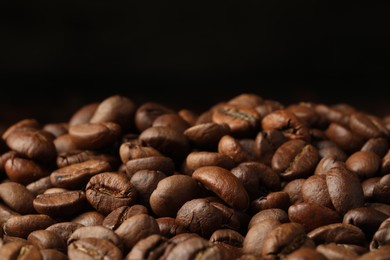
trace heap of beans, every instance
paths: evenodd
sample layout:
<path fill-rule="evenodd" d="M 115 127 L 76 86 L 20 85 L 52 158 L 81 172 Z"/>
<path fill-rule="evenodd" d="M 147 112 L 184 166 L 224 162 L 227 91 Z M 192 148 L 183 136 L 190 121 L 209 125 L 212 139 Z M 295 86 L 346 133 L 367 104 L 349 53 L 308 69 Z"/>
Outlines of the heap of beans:
<path fill-rule="evenodd" d="M 309 103 L 302 103 L 285 106 L 276 101 L 264 99 L 254 94 L 243 94 L 224 102 L 219 103 L 199 115 L 187 109 L 176 111 L 165 105 L 149 102 L 138 106 L 126 96 L 112 96 L 99 103 L 89 104 L 79 109 L 67 122 L 42 125 L 35 119 L 27 119 L 17 122 L 4 131 L 0 143 L 0 170 L 1 174 L 0 195 L 0 259 L 106 259 L 242 259 L 390 259 L 390 153 L 389 146 L 390 116 L 382 118 L 368 114 L 346 104 L 329 105 Z"/>

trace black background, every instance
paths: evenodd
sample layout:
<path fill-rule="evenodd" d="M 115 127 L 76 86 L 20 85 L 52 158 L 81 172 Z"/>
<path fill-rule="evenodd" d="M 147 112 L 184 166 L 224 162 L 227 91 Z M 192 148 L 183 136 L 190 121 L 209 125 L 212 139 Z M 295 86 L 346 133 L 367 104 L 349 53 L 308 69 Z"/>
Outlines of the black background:
<path fill-rule="evenodd" d="M 345 2 L 297 0 L 293 1 L 133 1 L 35 1 L 25 2 L 3 0 L 0 5 L 0 122 L 7 123 L 26 117 L 36 117 L 44 121 L 64 121 L 82 104 L 103 99 L 111 94 L 124 94 L 139 103 L 149 100 L 159 101 L 176 108 L 186 107 L 201 110 L 207 108 L 214 102 L 230 98 L 240 92 L 252 92 L 287 104 L 301 100 L 328 103 L 347 102 L 364 110 L 382 115 L 390 112 L 388 91 L 390 82 L 387 76 L 389 72 L 390 49 L 388 23 L 390 24 L 389 5 L 383 1 Z"/>

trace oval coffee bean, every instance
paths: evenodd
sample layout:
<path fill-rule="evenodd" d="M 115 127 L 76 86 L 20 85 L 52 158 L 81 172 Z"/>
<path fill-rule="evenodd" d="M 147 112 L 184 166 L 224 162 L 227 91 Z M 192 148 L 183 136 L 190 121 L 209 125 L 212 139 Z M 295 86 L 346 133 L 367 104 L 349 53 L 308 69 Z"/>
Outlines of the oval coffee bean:
<path fill-rule="evenodd" d="M 331 123 L 325 132 L 326 136 L 339 147 L 348 153 L 354 152 L 360 149 L 364 142 L 363 139 L 351 131 L 347 128 L 341 125 L 335 123 Z"/>
<path fill-rule="evenodd" d="M 104 218 L 104 220 L 101 224 L 106 227 L 114 230 L 118 228 L 125 220 L 135 215 L 140 214 L 148 214 L 148 211 L 146 207 L 141 205 L 134 205 L 130 207 L 128 206 L 123 206 L 118 208 L 114 210 Z"/>
<path fill-rule="evenodd" d="M 5 165 L 5 171 L 7 175 L 10 180 L 16 182 L 26 185 L 41 178 L 48 176 L 49 174 L 48 170 L 44 167 L 36 162 L 32 160 L 15 157 L 8 159 Z"/>
<path fill-rule="evenodd" d="M 209 166 L 205 167 L 202 167 L 198 169 L 193 173 L 192 177 L 196 180 L 200 182 L 203 186 L 212 191 L 219 197 L 229 205 L 235 209 L 240 210 L 245 210 L 249 205 L 249 197 L 242 183 L 229 171 L 220 167 L 214 166 Z"/>
<path fill-rule="evenodd" d="M 378 137 L 387 137 L 389 133 L 388 132 L 382 120 L 374 116 L 363 114 L 365 113 L 354 112 L 356 113 L 351 114 L 349 122 L 349 126 L 351 129 L 353 131 L 359 135 L 366 139 Z"/>
<path fill-rule="evenodd" d="M 156 189 L 159 182 L 163 179 L 167 177 L 165 174 L 159 171 L 147 170 L 140 170 L 133 174 L 133 175 L 130 180 L 130 181 L 133 185 L 137 191 L 138 195 L 138 199 L 141 204 L 148 206 L 150 206 L 150 199 L 151 195 L 155 189 Z"/>
<path fill-rule="evenodd" d="M 291 204 L 293 205 L 294 204 L 299 203 L 304 201 L 302 194 L 302 187 L 306 180 L 304 179 L 296 179 L 294 180 L 289 182 L 284 186 L 282 191 L 286 192 L 289 195 Z"/>
<path fill-rule="evenodd" d="M 217 147 L 217 145 L 222 136 L 230 134 L 230 127 L 224 123 L 220 124 L 214 123 L 205 123 L 203 124 L 198 124 L 194 126 L 189 128 L 185 132 L 184 130 L 184 134 L 189 140 L 189 141 L 197 147 L 212 148 Z"/>
<path fill-rule="evenodd" d="M 196 169 L 207 166 L 218 166 L 229 170 L 231 169 L 236 165 L 233 159 L 227 155 L 221 154 L 222 153 L 210 152 L 203 151 L 201 152 L 193 152 L 189 154 L 188 155 L 185 161 L 185 164 L 188 175 L 191 175 Z"/>
<path fill-rule="evenodd" d="M 68 254 L 69 260 L 84 259 L 105 259 L 120 260 L 122 259 L 122 255 L 121 251 L 117 247 L 107 240 L 94 238 L 85 238 L 75 241 L 68 246 Z"/>
<path fill-rule="evenodd" d="M 17 129 L 23 128 L 40 129 L 41 127 L 39 122 L 35 119 L 24 119 L 12 125 L 7 129 L 6 129 L 2 135 L 2 139 L 5 140 L 9 137 L 12 132 Z"/>
<path fill-rule="evenodd" d="M 373 192 L 373 196 L 376 201 L 379 202 L 390 204 L 390 174 L 388 174 L 384 176 L 375 184 Z"/>
<path fill-rule="evenodd" d="M 155 119 L 160 116 L 164 114 L 173 113 L 175 113 L 175 111 L 161 104 L 156 103 L 152 102 L 147 102 L 140 106 L 137 110 L 135 116 L 135 122 L 136 126 L 140 132 L 141 132 L 150 127 L 151 127 Z"/>
<path fill-rule="evenodd" d="M 256 136 L 254 148 L 255 158 L 260 161 L 258 162 L 264 163 L 268 165 L 271 165 L 272 156 L 278 147 L 288 140 L 283 134 L 281 131 L 277 130 L 268 130 L 266 131 L 259 132 L 257 136 Z"/>
<path fill-rule="evenodd" d="M 46 230 L 56 233 L 59 236 L 66 242 L 74 231 L 81 227 L 85 226 L 83 225 L 78 223 L 70 222 L 61 222 L 59 223 L 53 224 L 46 228 Z"/>
<path fill-rule="evenodd" d="M 383 158 L 386 154 L 389 149 L 389 142 L 384 138 L 379 137 L 377 138 L 372 138 L 370 139 L 362 146 L 361 151 L 364 151 L 373 152 L 379 156 L 381 158 Z"/>
<path fill-rule="evenodd" d="M 366 234 L 369 239 L 379 227 L 384 220 L 388 218 L 388 215 L 385 214 L 372 208 L 364 207 L 359 208 L 355 208 L 350 210 L 345 214 L 343 219 L 343 223 L 354 225 L 360 228 Z"/>
<path fill-rule="evenodd" d="M 213 233 L 210 238 L 209 241 L 215 243 L 223 243 L 237 247 L 242 247 L 244 239 L 244 238 L 241 234 L 236 231 L 229 229 L 219 229 L 214 232 Z"/>
<path fill-rule="evenodd" d="M 3 227 L 4 233 L 9 236 L 13 236 L 23 238 L 27 238 L 30 233 L 36 230 L 44 229 L 54 224 L 55 220 L 46 215 L 40 214 L 30 214 L 32 215 L 14 216 L 7 220 Z"/>
<path fill-rule="evenodd" d="M 159 171 L 167 175 L 172 175 L 175 169 L 175 167 L 174 163 L 171 158 L 163 156 L 150 156 L 152 157 L 148 157 L 130 160 L 126 163 L 126 169 L 127 175 L 130 179 L 131 178 L 133 174 L 139 171 L 144 170 L 150 170 Z"/>
<path fill-rule="evenodd" d="M 165 127 L 169 127 L 178 131 L 182 133 L 188 128 L 189 128 L 189 124 L 177 114 L 165 114 L 156 118 L 153 122 L 152 127 L 162 126 Z"/>
<path fill-rule="evenodd" d="M 360 228 L 349 224 L 336 223 L 334 224 L 324 225 L 313 230 L 307 234 L 316 244 L 316 245 L 323 244 L 333 243 L 340 244 L 364 245 L 366 241 L 365 235 Z"/>
<path fill-rule="evenodd" d="M 345 162 L 347 168 L 358 175 L 360 179 L 365 179 L 376 176 L 375 175 L 379 170 L 381 163 L 381 158 L 376 154 L 372 152 L 360 151 L 353 153 Z"/>
<path fill-rule="evenodd" d="M 66 249 L 66 243 L 61 236 L 52 231 L 46 230 L 38 230 L 31 232 L 27 238 L 27 241 L 31 244 L 35 246 L 39 249 L 55 249 L 64 252 Z"/>
<path fill-rule="evenodd" d="M 17 241 L 13 242 L 11 242 L 6 244 L 1 247 L 0 248 L 0 259 L 11 260 L 15 259 L 22 260 L 28 260 L 32 259 L 36 260 L 40 260 L 42 259 L 40 254 L 39 249 L 32 245 L 29 245 L 25 243 Z"/>
<path fill-rule="evenodd" d="M 144 147 L 140 145 L 131 143 L 130 142 L 126 142 L 121 145 L 119 151 L 120 156 L 121 160 L 124 164 L 128 162 L 130 160 L 137 159 L 154 156 L 160 156 L 161 154 L 155 149 L 151 147 Z"/>
<path fill-rule="evenodd" d="M 69 121 L 69 126 L 72 126 L 80 124 L 88 123 L 99 105 L 99 103 L 91 103 L 82 107 L 77 111 L 73 114 Z"/>
<path fill-rule="evenodd" d="M 323 175 L 313 175 L 306 179 L 306 180 L 303 184 L 301 190 L 302 197 L 305 202 L 317 204 L 321 206 L 327 207 L 331 209 L 334 209 L 333 204 L 331 198 L 329 194 L 325 176 Z"/>
<path fill-rule="evenodd" d="M 132 249 L 126 257 L 125 259 L 127 260 L 138 259 L 161 259 L 164 254 L 165 250 L 166 250 L 171 246 L 173 246 L 173 243 L 162 236 L 157 234 L 155 234 L 147 237 L 139 241 Z"/>
<path fill-rule="evenodd" d="M 34 196 L 26 187 L 18 183 L 12 182 L 7 182 L 0 184 L 0 197 L 3 202 L 11 209 L 21 214 L 26 214 L 35 212 L 33 205 Z"/>
<path fill-rule="evenodd" d="M 171 217 L 160 217 L 162 218 L 157 218 L 156 221 L 159 227 L 160 233 L 161 235 L 165 237 L 170 238 L 179 234 L 188 232 L 188 230 L 183 226 L 177 223 L 176 219 Z"/>
<path fill-rule="evenodd" d="M 102 225 L 103 222 L 105 217 L 104 215 L 96 211 L 88 211 L 83 213 L 82 213 L 71 220 L 72 222 L 76 223 L 81 224 L 84 226 L 91 226 Z"/>
<path fill-rule="evenodd" d="M 266 209 L 259 212 L 254 215 L 251 219 L 248 226 L 248 231 L 252 226 L 256 225 L 256 224 L 269 219 L 275 220 L 281 223 L 284 223 L 289 222 L 289 218 L 287 213 L 284 210 L 276 208 L 271 208 L 273 209 Z"/>
<path fill-rule="evenodd" d="M 218 152 L 221 154 L 228 156 L 233 159 L 234 163 L 240 163 L 244 161 L 246 161 L 249 156 L 238 140 L 228 135 L 226 135 L 221 138 L 219 143 L 218 146 Z"/>
<path fill-rule="evenodd" d="M 40 252 L 41 256 L 43 260 L 66 260 L 69 258 L 65 254 L 57 250 L 53 249 L 41 249 Z"/>

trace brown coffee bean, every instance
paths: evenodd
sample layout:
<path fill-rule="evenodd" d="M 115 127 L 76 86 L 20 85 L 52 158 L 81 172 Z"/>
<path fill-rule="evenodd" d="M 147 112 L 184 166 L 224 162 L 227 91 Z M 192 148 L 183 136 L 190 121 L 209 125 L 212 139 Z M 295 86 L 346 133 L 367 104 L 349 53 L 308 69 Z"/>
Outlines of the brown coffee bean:
<path fill-rule="evenodd" d="M 388 175 L 383 176 L 376 184 L 374 187 L 373 194 L 375 201 L 389 204 L 390 202 L 390 174 L 386 174 Z"/>
<path fill-rule="evenodd" d="M 159 171 L 167 175 L 172 175 L 174 171 L 175 167 L 174 163 L 171 158 L 163 156 L 153 156 L 149 157 L 136 159 L 131 160 L 126 163 L 126 169 L 127 175 L 130 179 L 133 175 L 133 174 L 139 171 L 144 170 L 148 170 Z"/>
<path fill-rule="evenodd" d="M 196 180 L 200 182 L 203 186 L 212 191 L 219 197 L 229 205 L 235 209 L 240 210 L 244 210 L 248 207 L 249 203 L 249 197 L 242 183 L 229 171 L 220 167 L 214 166 L 206 166 L 198 169 L 193 173 L 192 177 Z"/>
<path fill-rule="evenodd" d="M 58 169 L 51 173 L 50 178 L 51 182 L 55 187 L 59 187 L 71 189 L 75 189 L 84 187 L 91 178 L 97 174 L 111 170 L 111 166 L 108 162 L 99 160 L 88 160 L 88 161 L 77 163 Z"/>
<path fill-rule="evenodd" d="M 338 109 L 333 108 L 323 104 L 319 104 L 315 106 L 315 108 L 316 112 L 321 116 L 331 123 L 336 123 L 347 127 L 349 120 L 348 112 L 347 114 L 346 111 L 342 111 Z"/>
<path fill-rule="evenodd" d="M 151 147 L 144 147 L 140 145 L 127 142 L 128 143 L 123 143 L 120 147 L 119 151 L 120 157 L 123 163 L 125 163 L 129 161 L 130 160 L 137 159 L 154 156 L 160 156 L 161 154 L 155 149 Z"/>
<path fill-rule="evenodd" d="M 279 192 L 272 192 L 270 193 L 266 196 L 262 196 L 259 198 L 251 202 L 251 208 L 252 212 L 259 212 L 266 209 L 277 208 L 282 209 L 286 211 L 290 205 L 290 198 L 288 194 L 288 193 L 281 191 Z"/>
<path fill-rule="evenodd" d="M 56 233 L 59 236 L 66 242 L 74 231 L 83 226 L 82 224 L 71 222 L 61 222 L 59 223 L 53 224 L 46 228 L 46 230 Z"/>
<path fill-rule="evenodd" d="M 372 250 L 372 251 L 384 246 L 389 245 L 390 245 L 390 218 L 388 218 L 382 222 L 377 230 L 374 235 L 370 244 L 370 250 Z"/>
<path fill-rule="evenodd" d="M 296 179 L 289 182 L 283 187 L 283 191 L 287 193 L 289 195 L 290 199 L 291 205 L 305 201 L 304 200 L 302 194 L 302 187 L 306 180 L 307 179 Z"/>
<path fill-rule="evenodd" d="M 10 180 L 16 182 L 26 185 L 41 178 L 45 177 L 49 175 L 49 171 L 44 167 L 38 163 L 32 160 L 15 157 L 11 157 L 5 164 L 5 171 L 7 175 Z"/>
<path fill-rule="evenodd" d="M 348 153 L 354 152 L 360 149 L 361 147 L 364 143 L 363 139 L 357 135 L 347 128 L 341 125 L 335 123 L 331 123 L 325 132 L 326 136 L 339 147 Z"/>
<path fill-rule="evenodd" d="M 366 241 L 365 235 L 360 228 L 349 224 L 336 223 L 334 224 L 324 225 L 313 230 L 307 234 L 316 244 L 316 245 L 323 244 L 333 243 L 342 244 L 365 245 Z"/>
<path fill-rule="evenodd" d="M 0 205 L 0 226 L 4 226 L 3 225 L 7 220 L 13 216 L 15 216 L 19 215 L 18 213 L 1 204 Z M 0 233 L 0 237 L 2 236 L 3 232 L 1 229 Z"/>
<path fill-rule="evenodd" d="M 262 252 L 261 256 L 265 259 L 276 259 L 280 257 L 283 257 L 300 248 L 313 248 L 315 247 L 314 243 L 306 234 L 303 226 L 297 223 L 284 223 L 275 228 L 269 232 L 264 241 Z"/>
<path fill-rule="evenodd" d="M 260 117 L 260 118 L 264 118 L 267 115 L 275 111 L 283 109 L 284 107 L 282 104 L 277 101 L 273 100 L 264 100 L 262 103 L 255 107 L 255 110 L 259 113 Z"/>
<path fill-rule="evenodd" d="M 52 134 L 55 137 L 57 137 L 67 133 L 68 131 L 69 126 L 68 123 L 49 123 L 51 124 L 46 124 L 43 128 L 43 130 L 47 132 Z"/>
<path fill-rule="evenodd" d="M 301 140 L 290 140 L 279 147 L 276 151 L 272 159 L 272 167 L 283 179 L 290 180 L 306 177 L 311 174 L 314 170 L 317 163 L 319 159 L 318 153 L 315 147 Z"/>
<path fill-rule="evenodd" d="M 150 196 L 150 205 L 152 209 L 155 214 L 162 217 L 167 216 L 172 217 L 176 216 L 177 211 L 181 208 L 184 203 L 198 197 L 200 193 L 197 181 L 190 177 L 185 175 L 174 175 L 163 179 L 159 182 L 156 188 Z"/>
<path fill-rule="evenodd" d="M 104 215 L 96 211 L 87 211 L 89 212 L 85 212 L 72 219 L 72 222 L 81 224 L 84 226 L 91 226 L 102 225 L 103 222 L 105 217 Z"/>
<path fill-rule="evenodd" d="M 158 183 L 163 179 L 167 177 L 165 174 L 159 171 L 149 170 L 140 170 L 133 174 L 130 180 L 130 181 L 133 185 L 137 191 L 138 195 L 138 198 L 141 204 L 145 205 L 150 206 L 150 197 L 152 193 L 157 187 Z"/>
<path fill-rule="evenodd" d="M 331 243 L 327 244 L 323 244 L 319 245 L 316 249 L 317 251 L 329 259 L 342 260 L 346 259 L 347 260 L 352 260 L 357 259 L 359 255 L 355 252 L 349 248 L 344 245 L 340 244 Z"/>
<path fill-rule="evenodd" d="M 335 157 L 331 156 L 326 156 L 319 161 L 314 172 L 315 175 L 326 175 L 329 170 L 334 167 L 345 167 L 345 163 L 344 162 L 339 160 Z"/>
<path fill-rule="evenodd" d="M 234 97 L 235 98 L 230 99 L 227 103 L 231 105 L 242 106 L 250 108 L 254 108 L 263 103 L 263 98 L 255 94 L 244 93 Z"/>
<path fill-rule="evenodd" d="M 41 127 L 40 123 L 35 119 L 24 119 L 17 122 L 6 129 L 2 135 L 2 139 L 5 140 L 6 140 L 13 131 L 17 129 L 24 128 L 40 129 Z"/>
<path fill-rule="evenodd" d="M 136 109 L 136 107 L 132 100 L 128 98 L 123 96 L 116 95 L 107 98 L 99 104 L 89 122 L 94 124 L 98 123 L 113 122 L 119 125 L 123 129 L 128 129 L 132 126 L 132 122 Z"/>
<path fill-rule="evenodd" d="M 141 144 L 146 146 L 150 146 L 154 148 L 166 156 L 170 156 L 174 158 L 183 158 L 188 153 L 189 147 L 189 143 L 187 139 L 184 134 L 172 128 L 159 126 L 160 127 L 151 127 L 143 131 L 139 137 Z"/>
<path fill-rule="evenodd" d="M 152 102 L 149 102 L 145 103 L 137 109 L 135 116 L 135 122 L 136 126 L 140 132 L 141 132 L 150 127 L 151 127 L 155 119 L 160 116 L 164 114 L 175 113 L 175 111 L 161 104 L 156 103 Z"/>
<path fill-rule="evenodd" d="M 119 207 L 124 206 L 129 206 L 135 203 L 137 194 L 137 192 L 132 184 L 128 178 L 122 175 L 115 173 L 101 173 L 92 177 L 89 181 L 86 187 L 86 198 L 95 209 L 99 212 L 106 214 Z"/>
<path fill-rule="evenodd" d="M 105 258 L 114 260 L 118 260 L 122 259 L 122 255 L 121 251 L 117 247 L 107 240 L 94 238 L 86 238 L 75 241 L 68 246 L 68 254 L 69 260 L 84 259 L 105 259 Z"/>
<path fill-rule="evenodd" d="M 356 259 L 359 260 L 364 260 L 381 259 L 388 259 L 388 258 L 390 254 L 390 246 L 384 246 L 375 251 L 371 251 L 363 255 Z"/>
<path fill-rule="evenodd" d="M 44 162 L 48 162 L 52 160 L 56 155 L 56 150 L 53 141 L 54 139 L 52 135 L 45 131 L 40 130 L 32 128 L 18 128 L 10 133 L 6 140 L 7 145 L 13 150 L 19 154 L 28 158 Z"/>
<path fill-rule="evenodd" d="M 102 225 L 106 227 L 114 230 L 118 228 L 125 220 L 135 215 L 140 214 L 148 214 L 148 212 L 147 208 L 141 205 L 137 205 L 130 206 L 132 207 L 124 206 L 120 207 L 114 210 L 104 218 Z"/>
<path fill-rule="evenodd" d="M 69 121 L 69 126 L 72 126 L 80 124 L 88 123 L 94 114 L 96 110 L 99 105 L 99 103 L 91 103 L 82 107 L 74 113 Z"/>
<path fill-rule="evenodd" d="M 241 145 L 239 141 L 232 137 L 228 135 L 224 135 L 220 140 L 218 146 L 218 151 L 219 153 L 227 156 L 233 159 L 233 161 L 237 164 L 247 160 L 249 156 Z"/>
<path fill-rule="evenodd" d="M 6 172 L 5 171 L 5 165 L 8 160 L 18 155 L 17 154 L 15 151 L 9 151 L 7 152 L 6 152 L 0 155 L 0 173 Z M 0 140 L 2 140 L 1 138 Z"/>
<path fill-rule="evenodd" d="M 381 167 L 381 174 L 384 175 L 389 174 L 390 172 L 390 148 L 384 157 L 383 156 Z"/>
<path fill-rule="evenodd" d="M 48 189 L 53 187 L 53 186 L 50 180 L 50 176 L 48 176 L 40 179 L 27 185 L 26 188 L 34 195 L 32 196 L 37 196 L 38 194 L 42 194 Z"/>
<path fill-rule="evenodd" d="M 372 152 L 376 154 L 381 158 L 383 158 L 386 154 L 389 149 L 389 142 L 384 138 L 379 137 L 377 138 L 372 138 L 370 139 L 362 146 L 361 151 L 365 151 Z"/>
<path fill-rule="evenodd" d="M 341 218 L 339 214 L 335 211 L 326 207 L 313 203 L 309 203 L 303 202 L 290 206 L 288 210 L 288 216 L 291 222 L 299 223 L 303 225 L 307 233 L 314 229 L 325 225 L 334 223 L 341 222 Z"/>
<path fill-rule="evenodd" d="M 293 113 L 297 118 L 303 122 L 306 126 L 311 127 L 320 125 L 321 121 L 323 120 L 320 115 L 316 112 L 314 105 L 309 103 L 304 103 L 302 102 L 298 104 L 289 105 L 291 106 L 286 107 L 286 110 Z"/>
<path fill-rule="evenodd" d="M 357 134 L 365 139 L 373 138 L 378 137 L 387 137 L 389 134 L 388 130 L 387 130 L 385 125 L 380 118 L 370 115 L 369 115 L 362 113 L 356 112 L 351 114 L 349 122 L 349 126 L 351 130 Z"/>
<path fill-rule="evenodd" d="M 191 126 L 183 119 L 177 114 L 163 114 L 165 115 L 161 115 L 154 120 L 152 126 L 153 127 L 163 126 L 164 127 L 169 127 L 178 131 L 182 133 L 188 128 Z"/>
<path fill-rule="evenodd" d="M 219 124 L 211 122 L 211 123 L 198 124 L 189 128 L 184 131 L 184 135 L 188 138 L 189 141 L 197 147 L 208 148 L 213 148 L 217 147 L 218 143 L 222 136 L 230 134 L 231 131 L 229 126 L 225 123 Z"/>
<path fill-rule="evenodd" d="M 40 260 L 42 259 L 40 254 L 39 249 L 32 245 L 28 245 L 24 243 L 18 241 L 14 241 L 16 242 L 11 242 L 4 245 L 4 246 L 0 247 L 0 259 L 11 260 L 15 259 L 22 260 L 28 260 L 32 259 L 36 260 Z"/>
<path fill-rule="evenodd" d="M 53 249 L 42 249 L 38 252 L 40 252 L 42 259 L 43 260 L 66 260 L 69 258 L 65 254 L 57 250 Z"/>
<path fill-rule="evenodd" d="M 255 157 L 259 162 L 267 164 L 267 165 L 271 165 L 272 156 L 278 147 L 288 140 L 281 131 L 277 130 L 266 130 L 268 131 L 263 131 L 258 133 L 255 140 L 254 147 L 254 151 Z"/>
<path fill-rule="evenodd" d="M 301 139 L 305 141 L 310 141 L 310 135 L 308 127 L 299 119 L 292 113 L 286 110 L 278 110 L 269 114 L 263 118 L 261 123 L 263 131 L 272 130 L 278 130 L 282 131 L 286 138 L 292 140 L 297 139 Z"/>
<path fill-rule="evenodd" d="M 329 170 L 326 176 L 326 182 L 331 200 L 334 207 L 337 212 L 343 215 L 349 210 L 353 208 L 362 207 L 364 203 L 364 196 L 362 188 L 359 179 L 356 174 L 353 173 L 344 168 L 340 167 L 336 167 Z"/>
<path fill-rule="evenodd" d="M 122 223 L 115 231 L 115 232 L 121 239 L 127 248 L 131 250 L 136 243 L 142 239 L 147 237 L 153 234 L 159 234 L 159 228 L 157 223 L 154 218 L 148 215 L 144 214 L 138 214 L 129 218 Z"/>
<path fill-rule="evenodd" d="M 27 241 L 39 249 L 55 249 L 64 252 L 66 249 L 66 244 L 62 237 L 55 233 L 55 232 L 47 230 L 37 230 L 30 233 L 27 238 Z"/>
<path fill-rule="evenodd" d="M 284 259 L 289 260 L 293 260 L 310 259 L 323 260 L 327 260 L 328 258 L 323 255 L 315 249 L 311 248 L 299 248 L 290 254 Z"/>
<path fill-rule="evenodd" d="M 12 182 L 8 182 L 0 184 L 0 197 L 4 204 L 5 204 L 11 209 L 21 214 L 26 214 L 35 212 L 33 205 L 34 196 L 26 187 L 18 183 Z"/>
<path fill-rule="evenodd" d="M 273 209 L 266 209 L 259 212 L 254 215 L 251 219 L 248 226 L 248 230 L 249 230 L 255 225 L 263 221 L 270 219 L 275 220 L 281 223 L 284 223 L 289 222 L 288 214 L 284 210 L 276 208 L 271 208 Z"/>
<path fill-rule="evenodd" d="M 374 200 L 374 196 L 373 194 L 375 185 L 378 183 L 381 178 L 382 177 L 372 177 L 374 178 L 369 178 L 365 180 L 361 183 L 364 195 L 365 201 L 372 201 Z"/>
<path fill-rule="evenodd" d="M 125 259 L 129 260 L 136 259 L 145 259 L 154 260 L 161 259 L 166 249 L 173 245 L 173 243 L 172 243 L 164 237 L 160 235 L 156 234 L 154 234 L 140 240 L 132 249 L 126 257 Z"/>
<path fill-rule="evenodd" d="M 79 149 L 98 149 L 106 147 L 113 144 L 120 136 L 121 132 L 121 128 L 118 124 L 111 122 L 105 122 L 103 123 L 89 123 L 72 126 L 69 129 L 69 133 L 73 141 Z"/>
<path fill-rule="evenodd" d="M 194 112 L 190 110 L 186 109 L 182 109 L 178 111 L 178 115 L 185 121 L 187 122 L 190 127 L 195 125 L 198 118 L 198 115 Z"/>
<path fill-rule="evenodd" d="M 117 157 L 113 155 L 109 154 L 100 153 L 93 151 L 87 150 L 83 150 L 85 151 L 77 151 L 59 154 L 57 157 L 56 163 L 58 168 L 61 168 L 69 166 L 73 164 L 81 163 L 90 160 L 97 160 L 104 161 L 108 162 L 111 166 L 111 168 L 115 168 L 119 166 L 119 161 Z"/>
<path fill-rule="evenodd" d="M 77 214 L 81 212 L 85 206 L 86 202 L 85 192 L 78 190 L 80 191 L 67 191 L 59 193 L 43 194 L 38 195 L 34 200 L 33 203 L 35 209 L 38 213 L 45 214 L 54 218 L 69 217 Z"/>
<path fill-rule="evenodd" d="M 372 237 L 374 233 L 379 227 L 384 220 L 388 218 L 388 215 L 385 214 L 372 208 L 364 207 L 359 208 L 355 208 L 350 210 L 345 214 L 343 219 L 343 223 L 354 225 L 358 227 L 365 233 L 367 238 Z"/>
<path fill-rule="evenodd" d="M 190 175 L 196 170 L 202 167 L 209 166 L 216 166 L 224 168 L 229 170 L 233 168 L 236 164 L 234 160 L 230 157 L 226 155 L 220 153 L 212 152 L 208 152 L 202 151 L 204 152 L 193 152 L 189 154 L 188 155 L 185 161 L 185 166 L 186 172 L 189 176 Z"/>
<path fill-rule="evenodd" d="M 229 229 L 219 229 L 215 231 L 214 231 L 209 240 L 210 242 L 215 243 L 222 243 L 237 247 L 241 247 L 243 246 L 244 238 L 241 234 L 236 231 Z"/>
<path fill-rule="evenodd" d="M 338 147 L 339 146 L 333 145 L 335 146 L 331 146 L 320 149 L 318 151 L 320 158 L 330 157 L 334 157 L 337 160 L 343 162 L 347 159 L 347 156 L 345 152 Z"/>
<path fill-rule="evenodd" d="M 67 153 L 71 153 L 79 150 L 76 144 L 73 140 L 71 136 L 69 134 L 65 134 L 56 138 L 54 141 L 55 148 L 57 152 L 57 154 Z"/>
<path fill-rule="evenodd" d="M 321 206 L 331 208 L 329 209 L 334 209 L 333 205 L 328 189 L 325 175 L 313 175 L 308 178 L 304 183 L 301 190 L 302 197 L 305 202 L 317 204 Z"/>
<path fill-rule="evenodd" d="M 170 238 L 178 234 L 184 233 L 189 231 L 185 228 L 185 227 L 177 223 L 175 218 L 169 217 L 160 217 L 162 218 L 157 218 L 156 221 L 159 227 L 160 233 L 161 235 L 165 237 Z"/>
<path fill-rule="evenodd" d="M 42 193 L 45 194 L 50 194 L 61 193 L 66 192 L 69 190 L 62 188 L 61 188 L 51 187 L 53 188 L 49 188 Z"/>
<path fill-rule="evenodd" d="M 233 105 L 222 105 L 214 110 L 212 115 L 212 119 L 214 123 L 221 124 L 226 123 L 230 127 L 232 135 L 237 136 L 247 136 L 252 134 L 259 130 L 260 124 L 260 117 L 256 110 L 248 107 Z"/>
<path fill-rule="evenodd" d="M 10 236 L 14 236 L 18 237 L 25 238 L 32 232 L 36 230 L 44 229 L 51 225 L 52 225 L 56 222 L 53 219 L 46 215 L 40 214 L 35 214 L 33 215 L 14 216 L 7 220 L 3 227 L 4 233 L 5 234 Z"/>
<path fill-rule="evenodd" d="M 349 157 L 345 163 L 347 168 L 351 171 L 352 171 L 358 175 L 360 179 L 366 179 L 372 177 L 377 173 L 379 169 L 381 164 L 381 160 L 379 156 L 373 152 L 359 151 L 360 152 L 356 152 Z"/>

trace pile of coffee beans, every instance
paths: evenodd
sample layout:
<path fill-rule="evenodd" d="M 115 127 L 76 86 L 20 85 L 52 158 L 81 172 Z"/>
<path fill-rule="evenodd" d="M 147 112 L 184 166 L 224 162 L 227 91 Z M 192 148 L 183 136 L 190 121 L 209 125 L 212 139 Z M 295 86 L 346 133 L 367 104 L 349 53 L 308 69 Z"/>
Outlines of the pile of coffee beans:
<path fill-rule="evenodd" d="M 347 104 L 330 105 L 311 103 L 292 104 L 287 106 L 254 94 L 243 94 L 222 102 L 199 114 L 186 109 L 177 111 L 164 104 L 149 102 L 137 105 L 129 98 L 122 96 L 111 96 L 99 103 L 88 104 L 75 112 L 68 122 L 53 123 L 42 125 L 36 119 L 25 119 L 10 126 L 3 132 L 0 142 L 0 225 L 0 259 L 95 259 L 198 259 L 390 259 L 390 116 L 380 117 L 369 114 Z"/>

